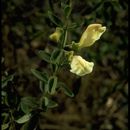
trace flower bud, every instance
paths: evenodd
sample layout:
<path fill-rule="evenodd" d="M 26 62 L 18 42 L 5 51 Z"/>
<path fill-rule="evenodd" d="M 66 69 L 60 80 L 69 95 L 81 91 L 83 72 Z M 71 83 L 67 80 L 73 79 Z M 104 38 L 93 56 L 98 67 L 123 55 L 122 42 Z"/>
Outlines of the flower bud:
<path fill-rule="evenodd" d="M 70 72 L 71 72 L 79 76 L 83 76 L 92 72 L 94 64 L 93 62 L 89 62 L 84 59 L 80 56 L 73 56 L 73 57 L 70 63 L 71 68 Z"/>
<path fill-rule="evenodd" d="M 49 37 L 52 41 L 57 42 L 59 42 L 60 37 L 62 33 L 62 29 L 58 27 L 57 27 L 55 32 L 50 35 Z"/>
<path fill-rule="evenodd" d="M 95 41 L 99 40 L 102 34 L 106 31 L 106 27 L 101 25 L 102 24 L 90 24 L 82 35 L 78 44 L 79 48 L 87 47 L 93 45 Z"/>

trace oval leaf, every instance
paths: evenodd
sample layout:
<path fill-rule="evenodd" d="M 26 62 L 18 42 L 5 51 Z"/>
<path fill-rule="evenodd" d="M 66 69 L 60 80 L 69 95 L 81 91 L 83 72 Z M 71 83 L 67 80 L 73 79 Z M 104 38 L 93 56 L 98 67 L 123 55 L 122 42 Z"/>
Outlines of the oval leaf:
<path fill-rule="evenodd" d="M 46 74 L 34 69 L 31 69 L 31 71 L 35 77 L 36 76 L 39 80 L 46 82 L 47 81 L 47 77 Z"/>
<path fill-rule="evenodd" d="M 37 114 L 33 115 L 32 116 L 28 122 L 27 122 L 23 125 L 21 130 L 35 130 L 37 126 L 36 126 L 38 121 L 39 115 Z"/>
<path fill-rule="evenodd" d="M 72 97 L 74 97 L 74 94 L 68 87 L 67 88 L 65 84 L 60 82 L 59 85 L 67 96 Z"/>
<path fill-rule="evenodd" d="M 39 82 L 39 87 L 42 93 L 43 92 L 45 91 L 45 83 L 42 81 Z"/>
<path fill-rule="evenodd" d="M 63 51 L 58 49 L 55 49 L 52 53 L 50 60 L 54 63 L 59 63 L 60 59 L 62 56 L 63 55 Z"/>
<path fill-rule="evenodd" d="M 49 100 L 49 102 L 47 106 L 49 108 L 53 108 L 58 106 L 58 105 L 55 101 Z"/>
<path fill-rule="evenodd" d="M 21 108 L 24 113 L 30 113 L 30 112 L 38 107 L 39 103 L 36 98 L 32 97 L 25 97 L 21 99 L 21 103 L 20 104 Z"/>
<path fill-rule="evenodd" d="M 51 55 L 48 53 L 42 50 L 41 50 L 37 52 L 38 57 L 47 62 L 50 63 L 50 59 Z"/>
<path fill-rule="evenodd" d="M 71 5 L 66 5 L 64 9 L 65 16 L 68 18 L 70 16 L 72 9 L 70 6 Z"/>
<path fill-rule="evenodd" d="M 9 123 L 5 123 L 7 124 L 2 124 L 1 128 L 2 126 L 2 130 L 4 130 L 8 128 L 9 127 Z"/>
<path fill-rule="evenodd" d="M 58 105 L 55 101 L 51 101 L 53 100 L 46 98 L 48 97 L 44 97 L 42 101 L 42 106 L 44 110 L 45 107 L 49 108 L 53 108 L 58 106 Z"/>
<path fill-rule="evenodd" d="M 54 94 L 56 90 L 57 84 L 57 77 L 56 76 L 52 76 L 52 78 L 51 76 L 48 82 L 48 88 L 49 86 L 48 91 L 50 94 Z"/>
<path fill-rule="evenodd" d="M 31 116 L 30 112 L 29 114 L 27 114 L 16 120 L 15 121 L 20 124 L 27 122 L 29 119 L 30 121 Z"/>

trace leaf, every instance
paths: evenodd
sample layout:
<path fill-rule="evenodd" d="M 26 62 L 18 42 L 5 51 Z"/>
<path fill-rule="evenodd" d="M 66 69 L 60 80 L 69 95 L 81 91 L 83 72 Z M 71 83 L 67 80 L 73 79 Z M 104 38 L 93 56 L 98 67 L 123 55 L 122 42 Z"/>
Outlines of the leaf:
<path fill-rule="evenodd" d="M 45 83 L 43 81 L 39 81 L 39 87 L 42 93 L 43 92 L 45 91 Z"/>
<path fill-rule="evenodd" d="M 37 114 L 33 115 L 32 116 L 28 122 L 27 122 L 23 125 L 21 130 L 36 130 L 36 125 L 38 121 L 39 115 Z"/>
<path fill-rule="evenodd" d="M 42 97 L 40 101 L 40 106 L 43 111 L 47 111 L 47 107 L 48 101 L 46 98 L 48 97 Z"/>
<path fill-rule="evenodd" d="M 15 121 L 20 124 L 27 122 L 31 117 L 31 116 L 30 112 L 29 114 L 27 114 L 16 120 Z"/>
<path fill-rule="evenodd" d="M 58 67 L 58 65 L 56 64 L 51 64 L 52 69 L 54 73 L 57 71 Z"/>
<path fill-rule="evenodd" d="M 66 5 L 64 9 L 65 16 L 68 18 L 70 16 L 72 9 L 70 5 Z"/>
<path fill-rule="evenodd" d="M 46 97 L 44 97 L 44 105 L 47 106 L 49 102 L 48 98 Z"/>
<path fill-rule="evenodd" d="M 57 84 L 57 77 L 56 76 L 52 76 L 52 78 L 51 76 L 48 82 L 48 88 L 49 86 L 48 91 L 50 94 L 54 94 L 56 90 Z"/>
<path fill-rule="evenodd" d="M 4 119 L 9 117 L 9 114 L 4 112 L 4 113 L 1 114 L 3 120 L 4 117 Z"/>
<path fill-rule="evenodd" d="M 7 87 L 8 82 L 13 80 L 14 76 L 15 75 L 12 75 L 8 76 L 4 79 L 2 79 L 2 87 L 3 89 L 6 85 Z"/>
<path fill-rule="evenodd" d="M 46 74 L 34 69 L 31 69 L 32 74 L 38 78 L 40 80 L 46 82 L 48 80 Z"/>
<path fill-rule="evenodd" d="M 1 91 L 1 95 L 4 96 L 8 95 L 7 94 L 7 92 L 3 91 Z"/>
<path fill-rule="evenodd" d="M 51 21 L 56 25 L 62 27 L 63 25 L 62 21 L 55 15 L 50 11 L 48 11 L 48 15 Z"/>
<path fill-rule="evenodd" d="M 70 97 L 74 97 L 74 93 L 67 87 L 66 86 L 64 83 L 60 82 L 59 85 L 63 90 L 66 95 Z"/>
<path fill-rule="evenodd" d="M 49 108 L 53 108 L 58 106 L 58 105 L 55 101 L 51 101 L 53 100 L 46 98 L 48 97 L 44 97 L 42 101 L 42 108 L 45 109 L 46 107 Z"/>
<path fill-rule="evenodd" d="M 5 123 L 7 124 L 2 124 L 1 128 L 2 126 L 2 130 L 4 130 L 8 128 L 9 127 L 9 123 Z"/>
<path fill-rule="evenodd" d="M 38 57 L 47 62 L 50 63 L 50 59 L 51 55 L 48 53 L 42 50 L 39 50 L 37 53 Z"/>
<path fill-rule="evenodd" d="M 49 100 L 49 102 L 47 106 L 49 108 L 53 108 L 58 106 L 58 105 L 55 101 Z"/>
<path fill-rule="evenodd" d="M 62 58 L 63 52 L 64 51 L 57 49 L 56 49 L 52 52 L 50 60 L 54 63 L 59 63 L 61 56 Z"/>
<path fill-rule="evenodd" d="M 39 105 L 39 103 L 36 98 L 32 97 L 23 97 L 21 100 L 21 101 L 20 105 L 23 112 L 25 113 L 29 113 L 33 110 L 37 108 Z"/>

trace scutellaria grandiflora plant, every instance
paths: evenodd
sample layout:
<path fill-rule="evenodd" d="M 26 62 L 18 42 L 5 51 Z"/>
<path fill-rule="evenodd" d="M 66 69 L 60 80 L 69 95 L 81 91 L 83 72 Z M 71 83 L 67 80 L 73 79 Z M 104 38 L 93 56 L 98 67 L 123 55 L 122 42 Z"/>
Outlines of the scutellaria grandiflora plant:
<path fill-rule="evenodd" d="M 57 44 L 56 45 L 51 47 L 54 48 L 50 51 L 46 50 L 48 49 L 42 50 L 37 51 L 37 56 L 49 64 L 51 68 L 51 73 L 42 72 L 36 69 L 32 68 L 31 71 L 34 76 L 39 80 L 39 87 L 41 91 L 41 95 L 39 98 L 33 97 L 27 96 L 29 97 L 24 97 L 21 99 L 20 106 L 21 109 L 24 113 L 24 115 L 15 121 L 20 124 L 26 123 L 23 125 L 23 129 L 29 130 L 33 130 L 37 128 L 38 127 L 38 123 L 37 122 L 42 113 L 46 112 L 49 108 L 53 108 L 58 106 L 58 103 L 54 101 L 51 97 L 57 94 L 57 93 L 60 89 L 65 94 L 70 97 L 74 97 L 74 94 L 70 88 L 66 86 L 66 84 L 60 81 L 57 75 L 58 72 L 65 66 L 69 66 L 70 75 L 72 73 L 80 77 L 84 76 L 91 73 L 93 71 L 94 67 L 94 63 L 90 61 L 88 61 L 81 56 L 80 55 L 82 48 L 86 48 L 93 45 L 97 40 L 99 40 L 102 35 L 106 30 L 106 27 L 99 23 L 90 23 L 90 25 L 85 25 L 87 26 L 85 31 L 81 34 L 81 38 L 79 38 L 79 42 L 72 41 L 70 42 L 67 41 L 68 33 L 71 28 L 73 28 L 71 24 L 70 26 L 68 20 L 71 13 L 72 7 L 71 8 L 71 3 L 62 5 L 63 7 L 65 19 L 63 21 L 56 16 L 53 12 L 49 11 L 48 10 L 48 15 L 50 19 L 57 27 L 55 28 L 55 32 L 54 32 L 48 36 L 48 39 Z"/>

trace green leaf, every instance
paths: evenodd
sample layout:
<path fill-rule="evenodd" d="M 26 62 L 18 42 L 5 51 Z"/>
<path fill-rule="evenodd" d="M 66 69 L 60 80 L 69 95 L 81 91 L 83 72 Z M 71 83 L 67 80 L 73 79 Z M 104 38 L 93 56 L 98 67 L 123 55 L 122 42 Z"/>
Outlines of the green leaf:
<path fill-rule="evenodd" d="M 49 100 L 49 102 L 47 106 L 49 108 L 53 108 L 58 106 L 58 105 L 55 101 Z"/>
<path fill-rule="evenodd" d="M 30 121 L 31 116 L 30 112 L 29 114 L 27 114 L 16 120 L 15 121 L 20 124 L 27 122 L 29 119 Z"/>
<path fill-rule="evenodd" d="M 1 114 L 3 120 L 4 118 L 4 121 L 6 117 L 6 120 L 9 116 L 9 113 L 5 113 L 5 112 Z"/>
<path fill-rule="evenodd" d="M 2 124 L 1 128 L 2 126 L 2 130 L 4 130 L 8 128 L 9 127 L 9 123 L 5 123 L 7 124 Z"/>
<path fill-rule="evenodd" d="M 45 83 L 43 81 L 39 81 L 39 87 L 42 93 L 43 92 L 45 91 Z"/>
<path fill-rule="evenodd" d="M 37 108 L 39 105 L 39 103 L 35 97 L 23 97 L 21 100 L 21 101 L 20 105 L 23 112 L 25 113 L 29 113 L 33 110 Z"/>
<path fill-rule="evenodd" d="M 65 16 L 68 18 L 70 16 L 72 9 L 70 6 L 71 5 L 66 5 L 64 9 Z"/>
<path fill-rule="evenodd" d="M 53 100 L 46 98 L 48 97 L 44 97 L 42 101 L 42 106 L 43 110 L 45 107 L 49 108 L 53 108 L 58 106 L 58 105 L 55 101 L 51 101 Z"/>
<path fill-rule="evenodd" d="M 39 115 L 40 114 L 34 114 L 36 115 L 32 115 L 32 116 L 29 121 L 28 121 L 23 125 L 21 130 L 36 130 L 37 125 L 36 127 L 38 121 Z"/>
<path fill-rule="evenodd" d="M 51 12 L 49 11 L 48 10 L 48 15 L 51 21 L 56 25 L 62 27 L 63 25 L 62 21 L 55 15 Z"/>
<path fill-rule="evenodd" d="M 6 85 L 7 87 L 8 82 L 13 80 L 14 76 L 15 75 L 12 75 L 8 76 L 6 78 L 2 79 L 2 87 L 3 89 Z"/>
<path fill-rule="evenodd" d="M 57 84 L 57 77 L 56 76 L 52 76 L 52 78 L 51 76 L 48 82 L 48 88 L 49 86 L 48 91 L 50 94 L 54 94 L 56 90 Z"/>
<path fill-rule="evenodd" d="M 37 53 L 38 57 L 47 62 L 50 63 L 50 59 L 51 55 L 48 53 L 42 50 L 39 50 Z"/>
<path fill-rule="evenodd" d="M 66 86 L 64 83 L 60 82 L 59 85 L 62 89 L 65 94 L 70 97 L 74 97 L 74 93 L 67 87 Z"/>
<path fill-rule="evenodd" d="M 42 81 L 47 82 L 48 79 L 47 78 L 46 74 L 37 70 L 33 69 L 31 69 L 32 74 L 38 78 L 38 79 Z"/>
<path fill-rule="evenodd" d="M 54 73 L 57 71 L 58 67 L 58 65 L 56 64 L 51 64 L 52 69 Z"/>
<path fill-rule="evenodd" d="M 46 111 L 47 109 L 48 100 L 46 98 L 48 97 L 42 97 L 40 101 L 40 106 L 43 111 Z"/>
<path fill-rule="evenodd" d="M 47 106 L 49 102 L 48 98 L 46 97 L 44 97 L 44 105 Z"/>
<path fill-rule="evenodd" d="M 58 49 L 56 49 L 52 52 L 50 60 L 54 63 L 59 63 L 60 61 L 61 56 L 62 58 L 63 52 L 63 51 Z"/>
<path fill-rule="evenodd" d="M 3 91 L 1 91 L 1 95 L 4 96 L 8 95 L 7 94 L 7 92 Z"/>
<path fill-rule="evenodd" d="M 3 123 L 3 127 L 6 127 L 8 123 L 7 122 L 9 121 L 10 117 L 8 116 L 10 116 L 7 110 L 7 113 L 3 112 L 2 114 L 1 112 L 1 118 L 4 124 Z"/>

